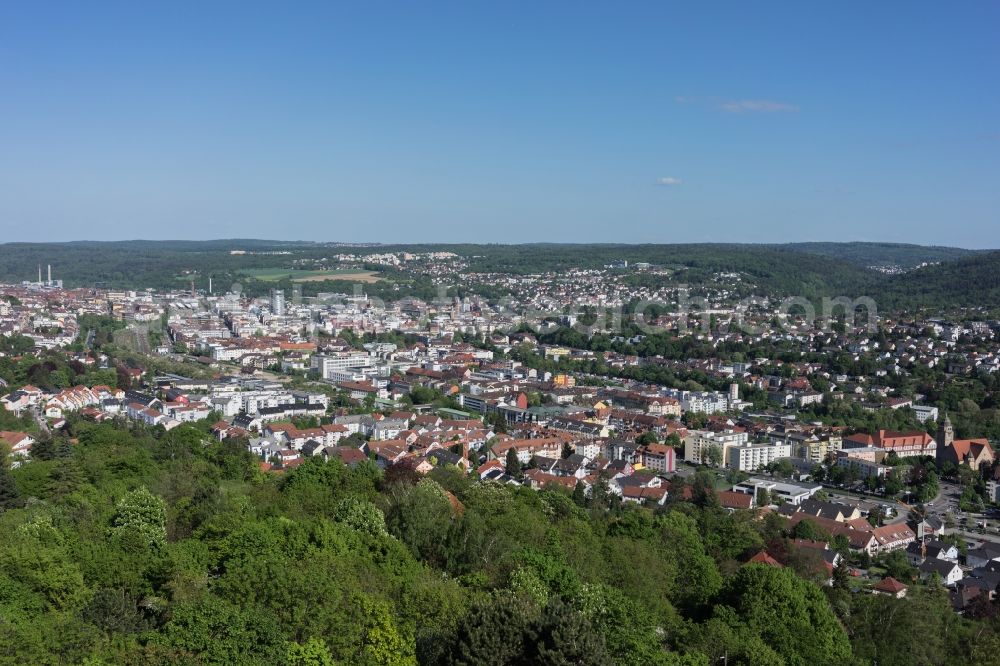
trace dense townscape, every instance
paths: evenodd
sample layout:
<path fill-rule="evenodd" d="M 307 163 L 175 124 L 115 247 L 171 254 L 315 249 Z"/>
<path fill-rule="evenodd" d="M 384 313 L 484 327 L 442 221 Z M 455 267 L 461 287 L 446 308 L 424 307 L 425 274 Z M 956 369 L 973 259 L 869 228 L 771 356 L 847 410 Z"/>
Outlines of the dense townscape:
<path fill-rule="evenodd" d="M 0 286 L 0 534 L 0 663 L 579 664 L 993 664 L 1000 649 L 1000 463 L 993 447 L 1000 437 L 1000 313 L 989 303 L 939 303 L 958 261 L 978 267 L 985 259 L 931 249 L 827 247 L 784 270 L 760 271 L 728 245 L 713 259 L 701 245 L 688 261 L 677 247 L 612 250 L 587 258 L 540 248 L 498 249 L 501 261 L 479 247 L 298 246 L 217 242 L 222 268 L 171 255 L 171 271 L 147 286 L 140 277 L 94 275 L 90 266 L 62 278 L 58 262 Z M 839 294 L 804 278 L 805 265 L 826 261 L 875 281 L 937 276 L 924 306 L 903 300 L 901 282 L 888 283 L 886 299 Z"/>

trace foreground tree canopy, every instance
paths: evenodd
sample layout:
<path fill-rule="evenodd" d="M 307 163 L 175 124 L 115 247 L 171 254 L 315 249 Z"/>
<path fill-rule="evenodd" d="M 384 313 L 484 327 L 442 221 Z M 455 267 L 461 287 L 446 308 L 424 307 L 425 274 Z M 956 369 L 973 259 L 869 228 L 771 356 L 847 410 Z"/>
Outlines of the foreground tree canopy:
<path fill-rule="evenodd" d="M 314 459 L 282 475 L 263 475 L 241 442 L 215 442 L 204 424 L 183 425 L 170 432 L 70 421 L 66 454 L 3 470 L 0 554 L 0 664 L 508 664 L 709 665 L 724 659 L 731 664 L 988 664 L 1000 642 L 996 620 L 970 621 L 952 613 L 942 590 L 919 591 L 904 601 L 851 593 L 842 587 L 823 588 L 787 569 L 739 564 L 777 536 L 774 523 L 725 513 L 706 491 L 655 511 L 559 489 L 540 491 L 471 482 L 456 471 L 439 470 L 424 478 Z"/>

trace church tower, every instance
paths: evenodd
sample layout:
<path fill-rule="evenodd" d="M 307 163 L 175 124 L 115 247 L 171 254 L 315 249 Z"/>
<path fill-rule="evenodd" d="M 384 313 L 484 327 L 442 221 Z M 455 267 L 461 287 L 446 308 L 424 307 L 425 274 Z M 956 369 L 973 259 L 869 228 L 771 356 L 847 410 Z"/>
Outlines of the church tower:
<path fill-rule="evenodd" d="M 937 443 L 937 449 L 936 456 L 939 461 L 951 459 L 946 454 L 951 447 L 954 441 L 954 429 L 949 416 L 946 413 L 944 419 L 939 427 L 936 439 Z"/>

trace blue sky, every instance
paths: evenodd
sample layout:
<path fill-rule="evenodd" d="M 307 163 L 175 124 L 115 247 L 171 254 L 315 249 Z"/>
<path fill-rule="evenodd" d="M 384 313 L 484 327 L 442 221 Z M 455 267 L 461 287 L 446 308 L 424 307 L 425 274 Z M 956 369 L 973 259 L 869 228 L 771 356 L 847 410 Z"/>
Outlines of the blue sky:
<path fill-rule="evenodd" d="M 643 242 L 870 240 L 1000 248 L 1000 3 L 719 3 L 465 2 L 447 3 L 198 3 L 0 2 L 0 240 L 245 237 L 336 241 L 435 242 L 623 241 Z"/>

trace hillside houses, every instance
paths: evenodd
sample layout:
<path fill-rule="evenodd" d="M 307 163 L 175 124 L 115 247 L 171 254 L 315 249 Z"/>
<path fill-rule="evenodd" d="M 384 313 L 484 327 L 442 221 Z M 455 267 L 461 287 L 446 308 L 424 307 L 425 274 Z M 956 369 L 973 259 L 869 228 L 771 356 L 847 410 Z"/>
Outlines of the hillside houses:
<path fill-rule="evenodd" d="M 40 389 L 31 385 L 26 385 L 6 395 L 0 397 L 0 404 L 2 404 L 5 410 L 13 412 L 18 415 L 24 410 L 37 404 L 44 397 L 44 392 Z"/>
<path fill-rule="evenodd" d="M 28 458 L 32 446 L 36 441 L 32 436 L 25 432 L 9 431 L 0 431 L 0 444 L 6 445 L 9 450 L 11 456 L 15 458 Z"/>
<path fill-rule="evenodd" d="M 89 388 L 81 386 L 66 389 L 48 398 L 45 402 L 45 415 L 50 418 L 61 418 L 64 412 L 73 412 L 89 406 L 99 405 L 105 399 L 121 399 L 125 393 L 119 389 L 113 389 L 103 386 Z"/>
<path fill-rule="evenodd" d="M 324 446 L 335 446 L 343 439 L 349 436 L 350 432 L 345 426 L 336 424 L 325 424 L 315 428 L 307 428 L 301 429 L 291 423 L 280 423 L 276 422 L 265 425 L 262 432 L 263 436 L 281 444 L 285 445 L 296 450 L 301 450 L 311 441 L 317 442 Z"/>
<path fill-rule="evenodd" d="M 905 549 L 917 539 L 914 533 L 906 524 L 893 524 L 874 527 L 862 519 L 840 521 L 818 515 L 813 515 L 803 512 L 796 512 L 789 517 L 789 524 L 793 526 L 803 520 L 811 520 L 818 526 L 835 536 L 842 535 L 846 537 L 852 550 L 864 552 L 871 556 Z"/>

